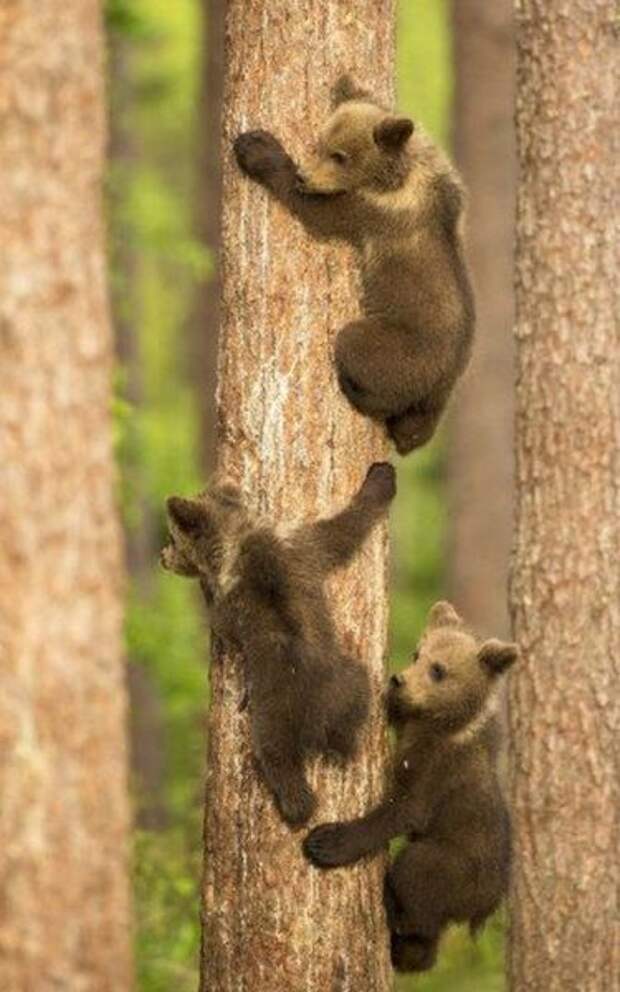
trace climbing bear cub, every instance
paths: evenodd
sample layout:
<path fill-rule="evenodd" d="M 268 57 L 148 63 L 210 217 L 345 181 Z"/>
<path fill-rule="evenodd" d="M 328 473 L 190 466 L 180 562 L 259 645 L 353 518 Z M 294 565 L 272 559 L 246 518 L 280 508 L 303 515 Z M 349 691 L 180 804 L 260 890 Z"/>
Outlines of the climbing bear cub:
<path fill-rule="evenodd" d="M 239 166 L 280 200 L 316 238 L 348 241 L 356 251 L 362 275 L 362 317 L 341 328 L 336 341 L 335 357 L 339 384 L 352 405 L 363 414 L 384 423 L 401 455 L 426 443 L 433 434 L 456 381 L 468 362 L 474 327 L 473 298 L 463 252 L 460 224 L 464 198 L 460 179 L 443 154 L 410 119 L 392 115 L 344 76 L 333 89 L 333 112 L 319 140 L 312 160 L 300 167 L 296 165 L 273 135 L 261 130 L 239 135 L 234 146 Z"/>
<path fill-rule="evenodd" d="M 172 496 L 168 501 L 170 542 L 162 551 L 162 566 L 180 575 L 199 578 L 215 633 L 241 650 L 246 667 L 253 752 L 282 815 L 292 826 L 308 821 L 316 800 L 305 778 L 304 760 L 314 753 L 350 758 L 355 751 L 358 732 L 368 714 L 369 680 L 365 667 L 345 655 L 339 645 L 322 583 L 328 572 L 348 564 L 376 524 L 384 517 L 395 492 L 395 472 L 389 464 L 377 463 L 371 467 L 361 488 L 346 509 L 331 518 L 301 526 L 285 537 L 254 519 L 246 509 L 240 492 L 231 484 L 216 485 L 193 501 Z"/>
<path fill-rule="evenodd" d="M 450 922 L 468 922 L 473 933 L 498 906 L 507 888 L 510 858 L 510 826 L 496 771 L 499 731 L 496 703 L 499 678 L 517 659 L 517 646 L 494 640 L 478 643 L 448 603 L 435 604 L 411 666 L 391 679 L 387 698 L 388 714 L 397 731 L 397 746 L 391 779 L 381 804 L 365 816 L 351 822 L 319 825 L 304 840 L 304 852 L 315 864 L 326 867 L 347 864 L 378 850 L 398 835 L 407 835 L 409 842 L 390 865 L 385 882 L 385 904 L 391 935 L 393 964 L 400 971 L 423 971 L 433 966 L 441 933 Z"/>

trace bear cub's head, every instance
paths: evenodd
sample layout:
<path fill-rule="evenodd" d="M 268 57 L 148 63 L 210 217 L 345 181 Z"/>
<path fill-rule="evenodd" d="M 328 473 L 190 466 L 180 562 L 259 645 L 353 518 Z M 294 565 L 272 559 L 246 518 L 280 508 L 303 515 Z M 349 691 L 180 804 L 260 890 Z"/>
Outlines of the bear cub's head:
<path fill-rule="evenodd" d="M 318 141 L 315 154 L 309 162 L 299 168 L 299 187 L 302 192 L 315 195 L 333 195 L 363 189 L 375 189 L 398 188 L 408 171 L 408 142 L 414 130 L 414 123 L 406 117 L 393 116 L 376 104 L 370 95 L 357 87 L 347 75 L 339 79 L 332 91 L 332 114 Z"/>
<path fill-rule="evenodd" d="M 237 559 L 239 547 L 244 537 L 252 528 L 252 519 L 244 506 L 241 493 L 232 483 L 215 484 L 194 499 L 173 496 L 166 501 L 169 525 L 169 541 L 160 554 L 163 568 L 181 575 L 200 578 L 203 584 L 213 597 L 224 591 Z"/>
<path fill-rule="evenodd" d="M 493 695 L 499 679 L 518 658 L 517 645 L 493 639 L 480 643 L 466 627 L 454 608 L 448 602 L 439 602 L 431 609 L 425 629 L 410 665 L 390 680 L 387 699 L 389 716 L 397 725 L 413 720 L 426 721 L 429 725 L 456 731 L 467 726 L 483 712 Z"/>

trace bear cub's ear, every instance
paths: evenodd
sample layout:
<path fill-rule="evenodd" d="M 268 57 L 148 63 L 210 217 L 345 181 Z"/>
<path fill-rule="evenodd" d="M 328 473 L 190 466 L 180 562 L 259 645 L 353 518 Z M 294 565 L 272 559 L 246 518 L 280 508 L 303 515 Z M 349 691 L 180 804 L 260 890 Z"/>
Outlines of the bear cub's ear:
<path fill-rule="evenodd" d="M 478 658 L 481 664 L 487 671 L 490 676 L 496 677 L 505 673 L 514 663 L 518 657 L 518 648 L 516 644 L 503 642 L 496 639 L 491 639 L 483 643 L 478 654 Z"/>
<path fill-rule="evenodd" d="M 205 517 L 205 513 L 200 504 L 195 501 L 173 496 L 167 499 L 166 504 L 168 513 L 172 521 L 183 531 L 189 534 L 195 534 L 201 532 Z"/>
<path fill-rule="evenodd" d="M 357 86 L 350 75 L 344 74 L 338 78 L 331 90 L 331 105 L 333 110 L 337 109 L 343 103 L 355 100 L 372 100 L 368 92 Z"/>
<path fill-rule="evenodd" d="M 430 610 L 427 621 L 428 628 L 455 627 L 462 626 L 463 622 L 453 606 L 448 601 L 439 601 Z"/>
<path fill-rule="evenodd" d="M 376 144 L 385 151 L 393 153 L 401 151 L 412 134 L 414 130 L 414 124 L 411 119 L 402 117 L 387 117 L 382 121 L 376 125 L 373 132 L 374 139 Z"/>

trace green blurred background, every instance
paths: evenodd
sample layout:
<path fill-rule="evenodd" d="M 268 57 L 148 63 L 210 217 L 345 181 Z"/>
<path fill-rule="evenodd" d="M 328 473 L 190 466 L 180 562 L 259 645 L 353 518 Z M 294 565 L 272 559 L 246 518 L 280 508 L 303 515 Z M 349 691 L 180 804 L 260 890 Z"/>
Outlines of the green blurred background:
<path fill-rule="evenodd" d="M 115 424 L 131 578 L 126 629 L 132 712 L 133 759 L 144 775 L 133 782 L 138 826 L 135 836 L 134 878 L 137 909 L 137 966 L 140 992 L 195 991 L 199 942 L 198 891 L 201 867 L 201 816 L 205 711 L 208 687 L 206 621 L 192 583 L 171 581 L 158 569 L 155 555 L 164 535 L 163 501 L 169 493 L 198 490 L 204 476 L 199 395 L 191 372 L 197 352 L 197 298 L 211 270 L 210 256 L 197 235 L 196 213 L 203 107 L 202 52 L 205 44 L 204 5 L 195 0 L 107 0 L 107 22 L 110 51 L 111 147 L 108 191 L 112 285 L 119 358 Z M 391 653 L 395 667 L 402 665 L 415 642 L 430 603 L 442 594 L 445 552 L 445 504 L 442 438 L 399 466 L 399 498 L 393 520 L 394 582 L 392 596 Z M 400 107 L 420 120 L 445 146 L 450 142 L 452 91 L 450 20 L 447 0 L 400 0 L 398 15 L 398 87 Z M 503 989 L 502 924 L 496 919 L 475 943 L 458 927 L 447 936 L 438 965 L 429 976 L 397 979 L 396 989 L 427 992 L 490 992 Z"/>

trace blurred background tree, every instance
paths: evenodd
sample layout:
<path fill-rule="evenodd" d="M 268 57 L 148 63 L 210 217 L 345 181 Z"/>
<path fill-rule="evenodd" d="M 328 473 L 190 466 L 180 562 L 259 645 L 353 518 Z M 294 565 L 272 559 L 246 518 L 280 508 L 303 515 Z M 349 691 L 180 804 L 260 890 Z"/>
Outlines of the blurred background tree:
<path fill-rule="evenodd" d="M 611 992 L 619 987 L 620 795 L 618 756 L 620 649 L 620 364 L 617 189 L 620 124 L 617 4 L 610 0 L 580 8 L 560 0 L 549 5 L 523 0 L 516 9 L 518 72 L 516 127 L 519 167 L 516 258 L 516 476 L 518 480 L 514 556 L 511 573 L 510 603 L 522 657 L 510 684 L 511 763 L 510 778 L 515 844 L 511 899 L 510 988 L 516 990 Z"/>
<path fill-rule="evenodd" d="M 221 80 L 221 0 L 108 0 L 112 137 L 109 188 L 115 321 L 119 356 L 117 430 L 128 562 L 132 578 L 127 617 L 127 655 L 132 704 L 133 780 L 138 826 L 134 856 L 138 919 L 137 947 L 139 986 L 142 992 L 186 991 L 197 987 L 199 924 L 197 911 L 200 870 L 204 727 L 208 682 L 206 621 L 191 583 L 176 581 L 157 570 L 157 555 L 164 535 L 163 500 L 171 492 L 191 493 L 201 487 L 212 458 L 213 358 L 217 329 L 218 159 L 216 146 Z M 434 444 L 399 464 L 399 497 L 392 523 L 393 559 L 391 658 L 400 667 L 413 649 L 428 606 L 451 585 L 463 606 L 467 599 L 458 590 L 455 543 L 447 527 L 448 509 L 461 483 L 447 427 Z M 495 103 L 495 114 L 453 121 L 453 20 L 450 0 L 400 0 L 398 7 L 398 83 L 400 104 L 447 146 L 454 129 L 485 147 L 484 127 L 505 127 L 512 108 Z M 430 975 L 415 979 L 415 988 L 428 992 L 491 992 L 502 988 L 502 922 L 494 921 L 474 946 L 459 928 L 449 934 L 439 965 Z M 461 0 L 456 7 L 477 8 L 476 16 L 460 26 L 456 79 L 465 81 L 464 60 L 480 57 L 473 31 L 482 31 L 490 46 L 505 44 L 505 33 L 485 24 L 481 2 Z M 497 83 L 482 77 L 474 99 L 479 102 Z M 493 306 L 486 274 L 478 290 L 489 310 Z M 484 452 L 486 441 L 468 446 L 472 460 Z M 396 987 L 401 991 L 413 988 L 413 979 L 401 978 Z M 492 495 L 496 503 L 508 497 L 500 485 Z M 487 553 L 494 534 L 487 527 L 485 548 Z M 495 211 L 506 211 L 505 200 L 496 201 Z M 491 54 L 485 64 L 500 71 Z M 464 168 L 469 167 L 460 141 Z"/>
<path fill-rule="evenodd" d="M 127 871 L 130 833 L 125 734 L 126 702 L 122 648 L 122 571 L 110 410 L 113 347 L 107 295 L 105 245 L 101 196 L 105 165 L 105 52 L 99 0 L 53 0 L 45 4 L 3 4 L 0 13 L 0 159 L 2 163 L 0 299 L 0 441 L 2 476 L 0 532 L 0 988 L 17 992 L 79 989 L 85 992 L 131 987 L 130 896 Z"/>
<path fill-rule="evenodd" d="M 469 623 L 488 636 L 508 637 L 507 580 L 512 531 L 514 369 L 513 342 L 513 257 L 516 167 L 514 127 L 515 49 L 512 0 L 453 0 L 452 24 L 455 80 L 453 107 L 454 153 L 468 189 L 470 222 L 468 226 L 469 256 L 476 293 L 477 337 L 470 367 L 456 396 L 450 421 L 447 469 L 448 538 L 447 543 L 447 591 Z"/>

